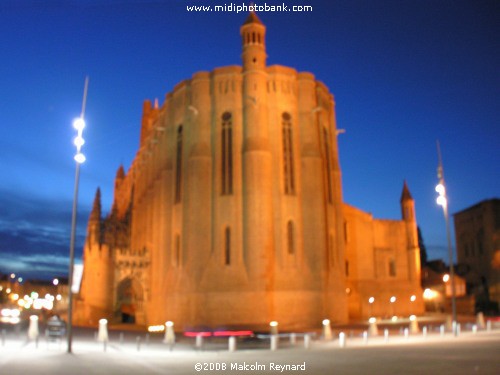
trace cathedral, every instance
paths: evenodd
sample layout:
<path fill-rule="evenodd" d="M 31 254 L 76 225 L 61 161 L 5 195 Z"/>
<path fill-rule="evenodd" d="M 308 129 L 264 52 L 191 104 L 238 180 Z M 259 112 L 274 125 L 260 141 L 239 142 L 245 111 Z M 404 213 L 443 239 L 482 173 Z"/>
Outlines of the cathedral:
<path fill-rule="evenodd" d="M 319 327 L 324 318 L 339 324 L 370 317 L 406 316 L 423 312 L 417 227 L 413 200 L 405 182 L 400 200 L 402 220 L 380 220 L 343 202 L 334 99 L 328 88 L 313 75 L 287 66 L 266 64 L 266 27 L 252 11 L 241 27 L 242 65 L 197 72 L 174 87 L 163 103 L 144 101 L 140 134 L 140 146 L 128 171 L 120 166 L 116 174 L 113 205 L 109 214 L 102 218 L 99 189 L 89 219 L 84 251 L 84 271 L 80 293 L 75 300 L 74 319 L 79 324 L 96 324 L 99 319 L 155 326 L 172 320 L 179 331 L 198 327 L 268 329 L 270 321 L 277 321 L 281 330 L 297 330 Z"/>

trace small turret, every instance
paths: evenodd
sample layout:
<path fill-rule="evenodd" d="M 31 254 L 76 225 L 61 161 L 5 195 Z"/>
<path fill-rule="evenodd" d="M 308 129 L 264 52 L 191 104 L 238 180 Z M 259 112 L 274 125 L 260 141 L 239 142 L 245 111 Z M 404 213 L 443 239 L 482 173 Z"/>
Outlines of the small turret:
<path fill-rule="evenodd" d="M 267 54 L 266 56 L 265 39 L 266 29 L 264 25 L 255 13 L 252 10 L 240 29 L 240 34 L 242 38 L 243 54 L 242 52 L 243 68 L 244 70 L 265 69 Z"/>
<path fill-rule="evenodd" d="M 93 206 L 92 210 L 89 217 L 87 232 L 87 240 L 90 246 L 95 243 L 100 243 L 101 233 L 101 195 L 100 188 L 98 188 L 95 195 Z"/>
<path fill-rule="evenodd" d="M 414 201 L 407 185 L 406 181 L 405 179 L 403 189 L 400 200 L 401 207 L 402 213 L 402 219 L 406 221 L 416 221 L 415 214 L 414 205 Z"/>

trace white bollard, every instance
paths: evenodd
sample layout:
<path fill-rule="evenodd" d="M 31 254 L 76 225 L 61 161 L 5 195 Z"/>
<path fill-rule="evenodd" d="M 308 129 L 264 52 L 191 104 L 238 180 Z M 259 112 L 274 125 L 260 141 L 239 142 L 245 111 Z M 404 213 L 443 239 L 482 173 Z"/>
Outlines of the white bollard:
<path fill-rule="evenodd" d="M 163 341 L 164 343 L 173 345 L 175 343 L 175 339 L 174 324 L 172 321 L 167 321 L 165 324 L 165 333 Z"/>
<path fill-rule="evenodd" d="M 445 327 L 446 326 L 442 325 L 440 327 L 440 336 L 443 337 L 445 332 Z"/>
<path fill-rule="evenodd" d="M 456 336 L 459 336 L 461 332 L 461 327 L 460 323 L 457 323 L 456 328 Z"/>
<path fill-rule="evenodd" d="M 412 334 L 416 334 L 420 332 L 419 326 L 418 323 L 417 318 L 415 315 L 411 315 L 413 316 L 410 316 L 410 333 Z"/>
<path fill-rule="evenodd" d="M 275 334 L 273 334 L 272 336 L 271 334 L 270 345 L 270 350 L 273 351 L 277 350 L 278 346 L 278 342 L 279 336 Z"/>
<path fill-rule="evenodd" d="M 296 343 L 296 335 L 295 333 L 291 333 L 290 336 L 290 343 L 291 345 L 295 345 Z"/>
<path fill-rule="evenodd" d="M 340 334 L 339 332 L 339 346 L 341 347 L 345 347 L 346 344 L 345 333 L 341 332 Z"/>
<path fill-rule="evenodd" d="M 309 349 L 310 348 L 311 336 L 309 334 L 305 334 L 304 337 L 304 347 L 305 349 Z"/>
<path fill-rule="evenodd" d="M 236 342 L 236 337 L 232 336 L 230 336 L 228 340 L 228 348 L 230 352 L 235 352 L 237 347 Z"/>
<path fill-rule="evenodd" d="M 427 326 L 424 326 L 422 330 L 422 334 L 425 339 L 427 336 Z"/>
<path fill-rule="evenodd" d="M 408 328 L 404 328 L 404 335 L 405 339 L 408 339 L 409 337 L 409 330 Z"/>
<path fill-rule="evenodd" d="M 389 338 L 389 331 L 388 329 L 384 329 L 384 341 L 387 342 L 388 342 Z"/>
<path fill-rule="evenodd" d="M 98 334 L 97 339 L 100 342 L 106 342 L 108 341 L 108 337 L 107 320 L 105 319 L 100 319 L 99 322 Z"/>
<path fill-rule="evenodd" d="M 28 338 L 31 340 L 37 340 L 39 335 L 38 320 L 38 316 L 34 315 L 31 315 L 30 317 L 30 321 L 28 331 Z"/>
<path fill-rule="evenodd" d="M 472 332 L 473 334 L 477 334 L 477 325 L 474 324 L 472 327 Z"/>
<path fill-rule="evenodd" d="M 201 333 L 200 333 L 196 336 L 196 340 L 195 344 L 196 348 L 201 349 L 203 346 L 203 337 Z"/>
<path fill-rule="evenodd" d="M 484 316 L 483 312 L 479 312 L 477 315 L 476 322 L 478 328 L 480 329 L 484 329 L 485 327 L 485 323 Z"/>
<path fill-rule="evenodd" d="M 373 317 L 369 319 L 369 325 L 368 332 L 370 336 L 378 336 L 378 328 L 375 317 Z"/>
<path fill-rule="evenodd" d="M 491 331 L 491 320 L 488 320 L 486 323 L 486 329 L 487 331 Z"/>
<path fill-rule="evenodd" d="M 270 327 L 270 334 L 273 335 L 277 335 L 278 333 L 278 322 L 276 321 L 272 321 L 269 323 Z"/>
<path fill-rule="evenodd" d="M 329 319 L 324 319 L 322 323 L 323 325 L 323 334 L 324 340 L 329 341 L 333 340 L 332 339 L 332 333 L 330 321 Z"/>

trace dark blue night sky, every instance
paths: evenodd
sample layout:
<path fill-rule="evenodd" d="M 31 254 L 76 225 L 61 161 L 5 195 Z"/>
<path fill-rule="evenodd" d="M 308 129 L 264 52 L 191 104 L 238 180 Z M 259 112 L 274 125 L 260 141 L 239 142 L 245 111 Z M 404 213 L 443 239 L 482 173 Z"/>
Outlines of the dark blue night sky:
<path fill-rule="evenodd" d="M 240 63 L 241 50 L 239 28 L 247 13 L 187 12 L 187 5 L 228 5 L 229 1 L 185 0 L 164 1 L 114 0 L 1 0 L 0 11 L 0 272 L 46 278 L 67 273 L 75 165 L 72 120 L 80 114 L 85 75 L 90 75 L 83 150 L 88 160 L 81 168 L 77 253 L 81 255 L 87 220 L 97 186 L 101 187 L 104 211 L 110 211 L 116 170 L 122 163 L 127 170 L 138 147 L 143 100 L 159 98 L 160 105 L 173 86 L 198 71 Z M 312 5 L 312 13 L 257 12 L 267 27 L 268 65 L 279 64 L 314 73 L 336 95 L 338 127 L 347 130 L 339 139 L 344 201 L 381 218 L 398 219 L 400 215 L 399 199 L 405 178 L 416 202 L 417 217 L 430 257 L 447 259 L 445 226 L 441 208 L 435 204 L 436 166 L 436 139 L 440 140 L 452 214 L 480 201 L 500 196 L 500 128 L 499 124 L 500 8 L 499 1 L 421 0 L 342 0 L 338 1 L 288 0 L 285 5 Z M 266 4 L 283 4 L 279 1 L 266 0 Z"/>

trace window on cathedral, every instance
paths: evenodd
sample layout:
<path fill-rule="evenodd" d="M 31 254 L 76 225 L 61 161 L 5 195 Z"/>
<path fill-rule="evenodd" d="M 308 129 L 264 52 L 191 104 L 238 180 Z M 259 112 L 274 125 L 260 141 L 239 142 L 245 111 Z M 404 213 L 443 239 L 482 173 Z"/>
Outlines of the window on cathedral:
<path fill-rule="evenodd" d="M 325 164 L 326 168 L 327 190 L 328 201 L 331 205 L 333 202 L 332 182 L 331 169 L 331 155 L 329 138 L 329 134 L 327 128 L 323 128 L 324 150 L 326 163 Z"/>
<path fill-rule="evenodd" d="M 225 230 L 224 241 L 225 262 L 225 265 L 230 265 L 231 261 L 231 234 L 230 229 L 228 226 Z"/>
<path fill-rule="evenodd" d="M 390 259 L 389 262 L 389 276 L 391 277 L 395 277 L 396 275 L 396 264 L 394 259 Z"/>
<path fill-rule="evenodd" d="M 292 124 L 291 117 L 289 113 L 286 112 L 282 114 L 282 117 L 283 158 L 284 180 L 284 191 L 286 195 L 294 195 L 295 193 L 294 169 L 293 146 Z"/>
<path fill-rule="evenodd" d="M 180 266 L 181 262 L 181 246 L 180 235 L 177 234 L 175 237 L 174 250 L 174 265 L 176 266 Z"/>
<path fill-rule="evenodd" d="M 288 254 L 292 255 L 295 254 L 294 232 L 294 225 L 292 221 L 289 221 L 287 224 L 287 244 Z"/>
<path fill-rule="evenodd" d="M 222 180 L 222 195 L 229 195 L 233 193 L 233 154 L 232 131 L 232 115 L 228 112 L 224 112 L 222 116 Z"/>
<path fill-rule="evenodd" d="M 182 168 L 182 125 L 178 127 L 177 136 L 177 141 L 176 160 L 175 183 L 175 203 L 179 203 L 181 200 L 181 190 Z"/>

